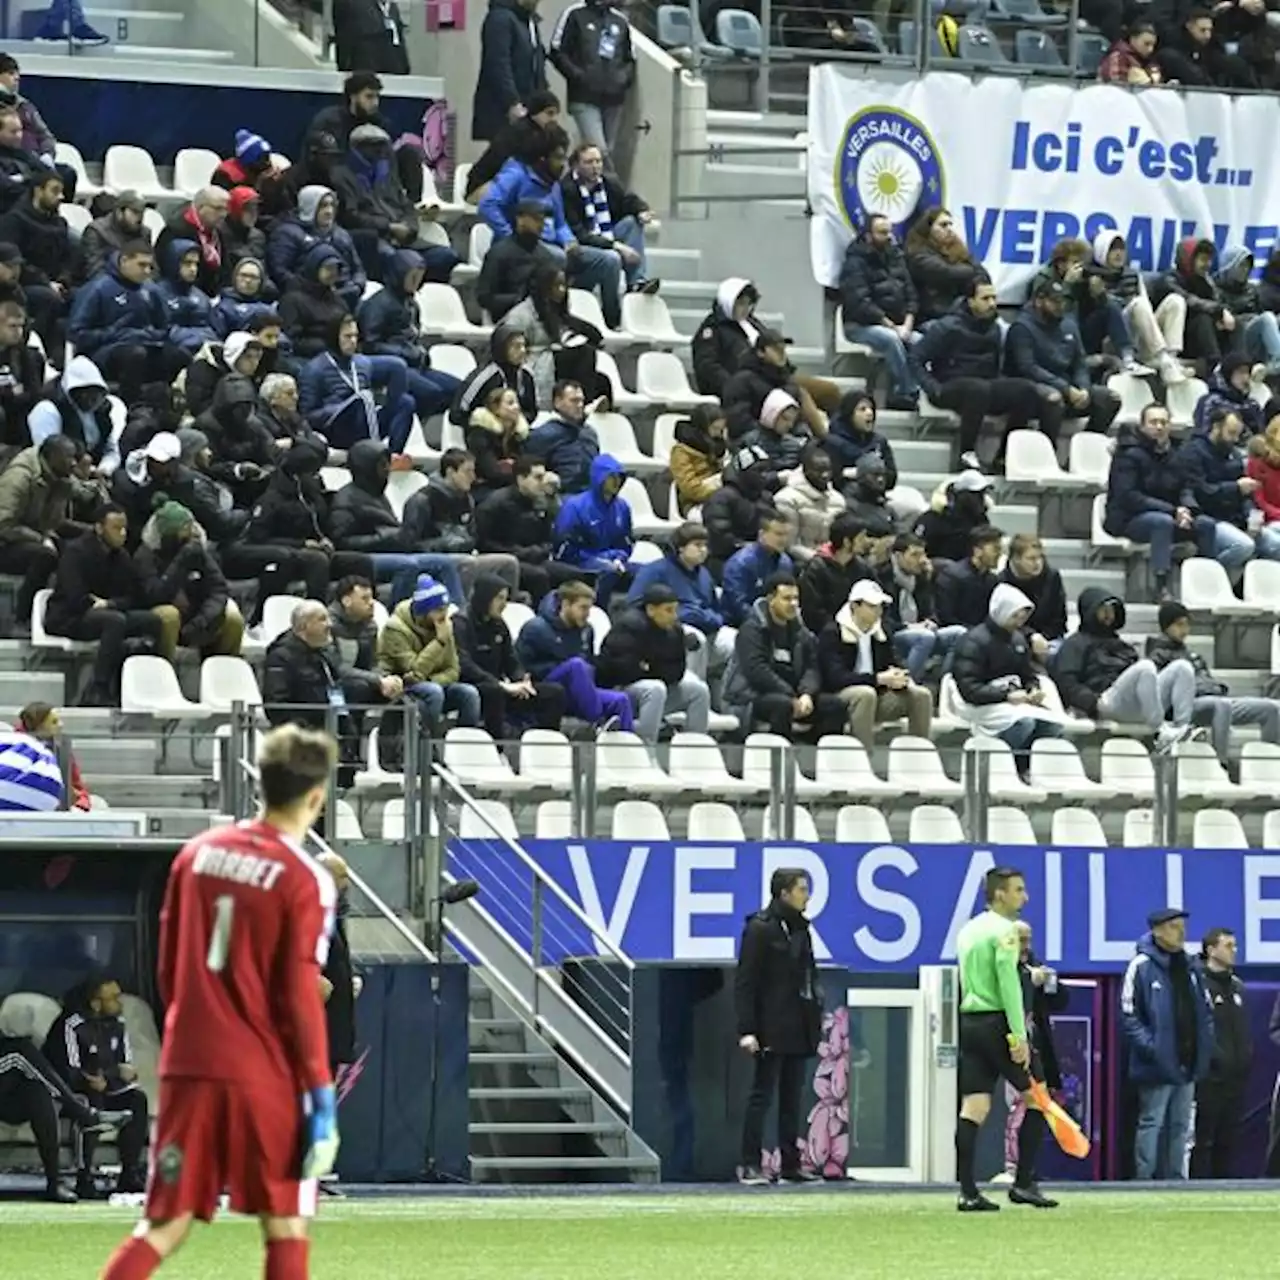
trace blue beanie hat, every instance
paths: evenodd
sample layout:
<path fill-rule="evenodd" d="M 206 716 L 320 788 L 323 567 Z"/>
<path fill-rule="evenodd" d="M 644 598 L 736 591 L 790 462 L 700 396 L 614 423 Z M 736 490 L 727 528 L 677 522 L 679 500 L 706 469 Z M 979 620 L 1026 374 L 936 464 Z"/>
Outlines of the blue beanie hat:
<path fill-rule="evenodd" d="M 235 136 L 235 152 L 238 159 L 246 164 L 257 164 L 268 158 L 271 153 L 271 146 L 265 138 L 247 129 L 239 129 Z"/>
<path fill-rule="evenodd" d="M 419 575 L 410 605 L 410 612 L 413 617 L 420 617 L 434 610 L 447 607 L 451 601 L 446 587 L 428 574 Z"/>

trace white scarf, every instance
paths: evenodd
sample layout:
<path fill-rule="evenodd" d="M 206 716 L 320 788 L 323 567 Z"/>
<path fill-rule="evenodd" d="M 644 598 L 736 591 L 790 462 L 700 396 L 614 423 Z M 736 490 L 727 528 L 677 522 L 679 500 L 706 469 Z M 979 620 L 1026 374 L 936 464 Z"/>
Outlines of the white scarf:
<path fill-rule="evenodd" d="M 846 644 L 858 646 L 859 653 L 856 668 L 859 674 L 870 675 L 875 674 L 875 666 L 872 645 L 873 640 L 885 642 L 886 638 L 881 621 L 874 630 L 865 632 L 858 627 L 854 619 L 852 604 L 847 602 L 836 614 L 835 619 L 842 641 Z"/>

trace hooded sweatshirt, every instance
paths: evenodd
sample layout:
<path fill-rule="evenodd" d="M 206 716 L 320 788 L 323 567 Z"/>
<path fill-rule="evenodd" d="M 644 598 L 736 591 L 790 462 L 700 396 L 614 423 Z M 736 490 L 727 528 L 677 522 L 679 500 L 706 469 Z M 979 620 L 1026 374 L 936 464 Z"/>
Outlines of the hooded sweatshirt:
<path fill-rule="evenodd" d="M 427 360 L 419 325 L 416 298 L 407 290 L 407 279 L 410 273 L 423 267 L 422 256 L 413 250 L 399 250 L 393 254 L 384 274 L 384 287 L 363 301 L 357 311 L 362 351 L 369 355 L 398 356 L 413 368 L 421 369 Z"/>
<path fill-rule="evenodd" d="M 212 302 L 196 284 L 183 281 L 180 272 L 183 258 L 190 253 L 199 254 L 199 246 L 193 241 L 173 239 L 164 247 L 162 267 L 163 278 L 156 288 L 165 306 L 168 320 L 167 340 L 192 355 L 206 342 L 216 342 L 219 337 L 212 324 Z"/>
<path fill-rule="evenodd" d="M 466 610 L 455 615 L 454 628 L 459 655 L 462 681 L 477 687 L 497 685 L 504 681 L 517 682 L 523 678 L 524 671 L 517 657 L 510 630 L 502 617 L 491 618 L 488 611 L 494 600 L 510 587 L 504 580 L 494 575 L 481 574 L 474 581 Z"/>
<path fill-rule="evenodd" d="M 1259 288 L 1251 279 L 1254 266 L 1254 255 L 1242 245 L 1229 245 L 1222 250 L 1214 278 L 1221 301 L 1233 314 L 1239 322 L 1244 322 L 1263 311 Z"/>
<path fill-rule="evenodd" d="M 869 430 L 860 430 L 855 424 L 851 414 L 840 412 L 831 418 L 828 433 L 822 440 L 823 448 L 831 458 L 836 471 L 835 482 L 840 486 L 842 474 L 856 468 L 862 457 L 870 453 L 878 454 L 884 463 L 886 476 L 886 490 L 892 490 L 898 484 L 898 470 L 892 446 L 886 435 L 876 430 L 874 415 Z"/>
<path fill-rule="evenodd" d="M 254 507 L 246 540 L 251 543 L 270 543 L 298 547 L 327 536 L 329 500 L 319 475 L 328 453 L 321 444 L 307 439 L 299 439 L 286 451 L 272 475 L 265 492 Z"/>
<path fill-rule="evenodd" d="M 1153 305 L 1158 305 L 1168 294 L 1177 294 L 1185 299 L 1189 312 L 1204 312 L 1217 319 L 1224 307 L 1212 274 L 1201 275 L 1193 270 L 1194 257 L 1198 252 L 1206 251 L 1213 255 L 1217 252 L 1212 240 L 1190 237 L 1179 242 L 1172 269 L 1162 274 L 1156 279 L 1151 298 Z"/>
<path fill-rule="evenodd" d="M 1262 432 L 1266 425 L 1266 410 L 1252 395 L 1249 389 L 1241 390 L 1234 386 L 1231 380 L 1232 375 L 1242 369 L 1251 369 L 1252 361 L 1245 352 L 1237 351 L 1225 356 L 1209 376 L 1207 393 L 1198 400 L 1194 412 L 1194 421 L 1198 433 L 1208 433 L 1212 416 L 1219 410 L 1229 410 L 1241 418 L 1245 429 L 1241 437 L 1242 445 L 1251 437 Z"/>
<path fill-rule="evenodd" d="M 60 434 L 69 436 L 84 446 L 98 471 L 105 476 L 112 474 L 120 464 L 119 442 L 124 426 L 124 413 L 120 412 L 114 422 L 106 383 L 96 364 L 85 356 L 77 355 L 70 360 L 60 379 L 50 389 L 49 394 L 32 408 L 27 421 L 32 443 L 38 446 L 51 435 Z M 102 392 L 97 408 L 87 412 L 79 408 L 71 398 L 70 392 L 84 388 L 94 388 Z"/>
<path fill-rule="evenodd" d="M 211 324 L 220 339 L 224 339 L 232 332 L 248 330 L 250 325 L 258 318 L 269 315 L 278 317 L 278 311 L 275 303 L 266 299 L 263 294 L 270 288 L 265 264 L 261 260 L 250 257 L 243 257 L 237 262 L 237 267 L 245 263 L 254 263 L 261 269 L 263 284 L 259 294 L 249 295 L 240 293 L 233 284 L 222 291 L 214 306 L 211 318 Z"/>
<path fill-rule="evenodd" d="M 1107 266 L 1107 259 L 1113 245 L 1125 238 L 1115 229 L 1101 232 L 1093 239 L 1093 262 L 1086 267 L 1086 275 L 1101 279 L 1105 287 L 1107 296 L 1125 306 L 1136 298 L 1141 288 L 1141 278 L 1127 261 L 1117 268 Z M 1092 294 L 1086 291 L 1081 304 L 1081 312 L 1086 315 L 1096 307 Z"/>
<path fill-rule="evenodd" d="M 487 363 L 480 365 L 462 382 L 449 413 L 449 419 L 454 425 L 466 428 L 470 423 L 472 414 L 479 408 L 483 408 L 490 394 L 497 388 L 510 388 L 515 390 L 526 418 L 531 421 L 537 414 L 536 388 L 533 373 L 526 365 L 512 365 L 507 357 L 507 349 L 512 339 L 519 331 L 514 327 L 499 323 L 495 328 L 490 343 L 490 357 Z"/>
<path fill-rule="evenodd" d="M 298 194 L 297 211 L 274 221 L 268 241 L 266 257 L 270 277 L 282 291 L 286 291 L 298 281 L 306 255 L 318 244 L 325 243 L 335 250 L 346 269 L 337 286 L 349 310 L 356 311 L 368 279 L 349 233 L 334 221 L 326 231 L 316 227 L 315 220 L 321 201 L 327 196 L 336 199 L 332 190 L 327 186 L 311 185 L 302 188 Z"/>
<path fill-rule="evenodd" d="M 300 358 L 311 358 L 324 352 L 337 325 L 348 312 L 348 304 L 335 286 L 322 284 L 318 277 L 321 269 L 327 261 L 341 265 L 341 257 L 331 245 L 321 242 L 308 250 L 299 269 L 299 274 L 286 290 L 280 306 L 282 324 Z"/>
<path fill-rule="evenodd" d="M 1047 718 L 1058 720 L 1058 716 L 1029 704 L 1008 703 L 1009 694 L 1017 690 L 1028 691 L 1039 687 L 1029 644 L 1021 631 L 1011 631 L 1007 628 L 1019 611 L 1032 608 L 1032 603 L 1017 587 L 999 583 L 991 594 L 988 618 L 961 637 L 954 650 L 953 671 L 959 696 L 965 705 L 965 716 L 974 727 L 991 734 L 998 734 L 1019 721 L 1030 718 Z"/>
<path fill-rule="evenodd" d="M 695 387 L 700 394 L 715 396 L 722 399 L 729 379 L 738 369 L 744 358 L 754 349 L 757 336 L 762 326 L 750 315 L 742 320 L 734 320 L 733 311 L 737 300 L 746 289 L 759 296 L 754 285 L 748 278 L 730 277 L 719 283 L 713 308 L 699 326 L 692 341 L 693 370 Z"/>
<path fill-rule="evenodd" d="M 337 549 L 369 553 L 406 551 L 410 549 L 403 538 L 401 525 L 385 495 L 389 460 L 384 444 L 373 439 L 356 442 L 347 452 L 347 467 L 353 479 L 334 495 L 330 509 L 331 537 Z"/>
<path fill-rule="evenodd" d="M 625 469 L 612 455 L 602 454 L 593 459 L 590 468 L 590 485 L 588 491 L 573 495 L 563 503 L 555 526 L 556 560 L 594 571 L 607 569 L 613 561 L 628 562 L 634 545 L 630 506 L 619 494 L 608 499 L 602 489 L 610 477 L 625 478 Z"/>
<path fill-rule="evenodd" d="M 1139 660 L 1140 655 L 1120 634 L 1127 619 L 1123 601 L 1101 587 L 1082 590 L 1078 601 L 1079 629 L 1067 638 L 1052 661 L 1052 673 L 1066 706 L 1080 711 L 1091 718 L 1096 716 L 1099 699 L 1123 672 Z M 1106 627 L 1097 619 L 1098 609 L 1108 604 L 1115 610 L 1114 621 Z"/>

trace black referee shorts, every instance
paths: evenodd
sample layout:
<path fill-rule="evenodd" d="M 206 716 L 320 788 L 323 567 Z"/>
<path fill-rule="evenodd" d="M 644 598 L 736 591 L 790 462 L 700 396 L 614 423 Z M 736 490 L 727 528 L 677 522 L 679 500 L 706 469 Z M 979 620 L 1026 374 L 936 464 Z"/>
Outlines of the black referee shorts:
<path fill-rule="evenodd" d="M 1011 1059 L 1008 1038 L 1011 1029 L 1004 1013 L 961 1013 L 959 1020 L 958 1090 L 960 1098 L 981 1094 L 990 1095 L 998 1079 L 1002 1078 L 1021 1093 L 1030 1088 L 1032 1072 L 1039 1075 L 1039 1064 L 1033 1049 L 1030 1072 Z"/>

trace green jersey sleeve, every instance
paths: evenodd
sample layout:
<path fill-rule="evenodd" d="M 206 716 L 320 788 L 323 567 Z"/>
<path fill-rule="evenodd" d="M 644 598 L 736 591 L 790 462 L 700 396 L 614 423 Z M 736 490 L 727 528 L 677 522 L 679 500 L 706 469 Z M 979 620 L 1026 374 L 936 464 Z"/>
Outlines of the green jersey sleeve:
<path fill-rule="evenodd" d="M 991 939 L 1000 1002 L 1012 1034 L 1020 1039 L 1026 1039 L 1026 1030 L 1021 979 L 1019 970 L 1020 940 L 1016 928 L 1010 927 L 1007 932 Z"/>

